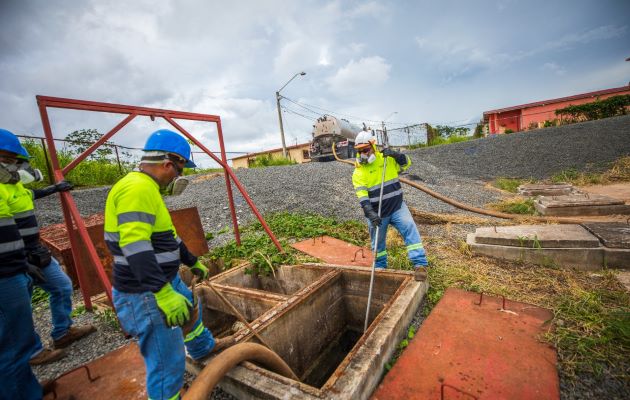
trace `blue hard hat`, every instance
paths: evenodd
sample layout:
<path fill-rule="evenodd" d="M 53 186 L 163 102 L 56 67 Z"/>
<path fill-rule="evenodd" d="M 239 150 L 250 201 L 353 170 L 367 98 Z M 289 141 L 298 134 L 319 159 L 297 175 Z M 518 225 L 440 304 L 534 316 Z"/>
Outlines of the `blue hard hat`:
<path fill-rule="evenodd" d="M 189 143 L 180 135 L 170 130 L 162 129 L 154 132 L 150 135 L 143 149 L 145 151 L 162 151 L 170 153 L 174 153 L 184 158 L 186 161 L 185 168 L 195 168 L 196 164 L 190 160 L 191 150 Z"/>
<path fill-rule="evenodd" d="M 16 154 L 20 158 L 24 158 L 28 159 L 30 156 L 25 148 L 21 144 L 18 138 L 11 132 L 7 130 L 0 128 L 0 150 L 2 150 Z"/>

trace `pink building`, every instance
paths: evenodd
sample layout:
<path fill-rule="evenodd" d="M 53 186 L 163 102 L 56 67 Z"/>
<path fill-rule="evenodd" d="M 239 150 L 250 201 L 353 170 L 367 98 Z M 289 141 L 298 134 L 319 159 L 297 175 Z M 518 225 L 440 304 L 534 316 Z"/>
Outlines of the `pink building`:
<path fill-rule="evenodd" d="M 542 127 L 545 121 L 552 121 L 558 118 L 555 114 L 556 110 L 572 105 L 577 105 L 592 102 L 598 99 L 602 100 L 612 96 L 630 94 L 630 85 L 621 87 L 597 91 L 559 98 L 547 100 L 483 112 L 484 122 L 487 127 L 489 133 L 504 133 L 508 128 L 515 132 L 533 128 Z"/>

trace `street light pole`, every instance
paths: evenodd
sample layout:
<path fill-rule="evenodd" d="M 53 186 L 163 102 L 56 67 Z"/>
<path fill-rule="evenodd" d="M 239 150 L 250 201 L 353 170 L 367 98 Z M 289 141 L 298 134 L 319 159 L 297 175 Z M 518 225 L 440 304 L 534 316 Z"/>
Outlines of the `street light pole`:
<path fill-rule="evenodd" d="M 302 72 L 297 73 L 278 90 L 276 92 L 277 109 L 281 136 L 282 145 L 283 153 L 283 157 L 287 159 L 287 150 L 285 141 L 285 137 L 282 118 L 280 103 L 281 98 L 280 91 L 286 87 L 290 82 L 298 76 L 304 76 L 306 73 L 302 71 Z"/>

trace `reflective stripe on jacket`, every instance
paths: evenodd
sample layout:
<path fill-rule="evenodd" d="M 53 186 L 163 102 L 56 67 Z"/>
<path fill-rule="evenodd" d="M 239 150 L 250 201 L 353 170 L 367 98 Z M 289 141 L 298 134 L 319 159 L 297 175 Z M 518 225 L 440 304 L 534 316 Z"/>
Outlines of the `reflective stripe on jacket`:
<path fill-rule="evenodd" d="M 25 188 L 21 182 L 15 184 L 7 185 L 7 189 L 10 191 L 9 207 L 17 225 L 21 236 L 24 242 L 26 252 L 34 250 L 40 247 L 39 236 L 39 226 L 34 211 L 33 192 L 29 189 Z"/>
<path fill-rule="evenodd" d="M 105 240 L 114 258 L 114 287 L 119 291 L 137 293 L 148 291 L 157 292 L 177 274 L 181 259 L 186 265 L 192 266 L 198 258 L 191 254 L 176 233 L 169 213 L 159 191 L 159 186 L 153 178 L 143 172 L 131 172 L 113 186 L 107 198 L 105 209 Z"/>
<path fill-rule="evenodd" d="M 24 248 L 24 244 L 12 214 L 8 203 L 11 195 L 11 191 L 8 184 L 0 184 L 0 278 L 9 277 L 26 271 L 26 260 Z"/>
<path fill-rule="evenodd" d="M 369 202 L 374 210 L 378 211 L 381 182 L 385 157 L 376 149 L 375 154 L 376 158 L 374 162 L 370 164 L 362 164 L 357 161 L 355 163 L 355 169 L 352 178 L 354 188 L 360 203 L 363 204 Z M 411 164 L 411 159 L 406 155 L 407 164 L 401 166 L 391 157 L 387 157 L 387 167 L 385 174 L 383 188 L 383 198 L 381 210 L 381 216 L 386 217 L 390 215 L 401 207 L 403 199 L 402 194 L 402 188 L 398 178 L 398 172 L 408 169 Z"/>

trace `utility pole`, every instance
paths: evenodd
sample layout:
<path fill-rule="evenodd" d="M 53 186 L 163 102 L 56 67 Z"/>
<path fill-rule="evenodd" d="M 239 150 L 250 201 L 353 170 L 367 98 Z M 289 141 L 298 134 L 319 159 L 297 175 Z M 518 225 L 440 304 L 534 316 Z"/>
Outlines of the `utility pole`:
<path fill-rule="evenodd" d="M 281 138 L 283 153 L 283 157 L 287 159 L 287 150 L 285 141 L 285 137 L 282 118 L 281 110 L 280 101 L 282 97 L 280 94 L 281 90 L 285 88 L 290 82 L 298 76 L 303 76 L 307 74 L 304 72 L 297 73 L 278 90 L 275 92 L 277 104 L 277 108 Z"/>
<path fill-rule="evenodd" d="M 389 143 L 388 138 L 385 122 L 394 115 L 398 113 L 397 111 L 393 111 L 388 117 L 383 120 L 382 121 L 382 145 L 385 147 L 389 147 Z"/>

